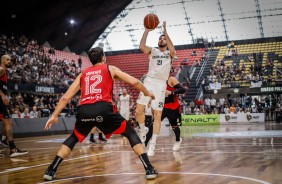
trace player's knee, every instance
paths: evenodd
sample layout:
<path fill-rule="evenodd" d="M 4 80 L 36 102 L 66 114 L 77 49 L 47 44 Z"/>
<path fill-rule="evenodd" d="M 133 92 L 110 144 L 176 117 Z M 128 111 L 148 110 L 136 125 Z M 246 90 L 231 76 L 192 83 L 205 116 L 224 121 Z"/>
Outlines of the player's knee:
<path fill-rule="evenodd" d="M 179 126 L 175 125 L 176 126 L 172 126 L 173 131 L 174 130 L 179 129 Z"/>
<path fill-rule="evenodd" d="M 154 120 L 161 120 L 162 114 L 162 113 L 158 111 L 159 112 L 154 112 Z"/>
<path fill-rule="evenodd" d="M 122 134 L 124 136 L 128 138 L 126 139 L 128 139 L 131 146 L 132 147 L 133 147 L 138 144 L 142 142 L 141 141 L 135 130 L 127 123 L 126 125 L 126 129 L 125 130 Z"/>
<path fill-rule="evenodd" d="M 77 142 L 78 142 L 78 138 L 73 134 L 75 133 L 73 133 L 62 143 L 67 146 L 72 150 Z"/>

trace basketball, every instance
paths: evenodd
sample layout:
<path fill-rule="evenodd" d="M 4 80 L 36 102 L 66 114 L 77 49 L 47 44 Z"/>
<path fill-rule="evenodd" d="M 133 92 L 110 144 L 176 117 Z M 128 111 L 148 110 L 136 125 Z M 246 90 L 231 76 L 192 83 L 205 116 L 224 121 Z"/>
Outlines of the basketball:
<path fill-rule="evenodd" d="M 144 18 L 144 26 L 148 29 L 154 29 L 158 26 L 159 22 L 159 20 L 158 16 L 152 13 L 151 14 L 147 14 Z"/>

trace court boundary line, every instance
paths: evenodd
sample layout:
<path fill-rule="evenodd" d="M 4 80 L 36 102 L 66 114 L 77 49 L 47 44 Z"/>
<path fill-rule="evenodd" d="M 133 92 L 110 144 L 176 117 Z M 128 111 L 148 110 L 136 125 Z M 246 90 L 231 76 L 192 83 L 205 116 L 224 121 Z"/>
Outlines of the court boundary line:
<path fill-rule="evenodd" d="M 20 171 L 21 170 L 33 168 L 43 166 L 51 164 L 49 163 L 43 163 L 45 164 L 40 164 L 29 166 L 24 166 L 12 168 L 6 169 L 5 170 L 0 172 L 0 174 L 3 174 L 16 171 Z M 64 162 L 67 161 L 69 161 L 81 159 L 90 157 L 103 155 L 111 153 L 112 152 L 106 152 L 102 153 L 89 155 L 85 155 L 80 157 L 72 158 L 64 160 Z"/>
<path fill-rule="evenodd" d="M 178 174 L 187 175 L 195 175 L 212 176 L 227 177 L 241 179 L 245 180 L 254 181 L 263 184 L 272 184 L 266 181 L 253 178 L 243 176 L 233 175 L 223 174 L 205 173 L 200 173 L 182 172 L 159 172 L 159 174 L 175 174 L 180 175 Z M 40 184 L 45 184 L 57 182 L 73 180 L 77 179 L 88 178 L 99 177 L 112 176 L 129 175 L 144 175 L 145 177 L 145 173 L 119 173 L 113 174 L 113 173 L 111 174 L 104 174 L 92 175 L 75 177 L 60 179 L 56 179 L 52 181 L 47 181 L 39 183 Z M 154 180 L 150 180 L 148 181 L 152 181 Z"/>

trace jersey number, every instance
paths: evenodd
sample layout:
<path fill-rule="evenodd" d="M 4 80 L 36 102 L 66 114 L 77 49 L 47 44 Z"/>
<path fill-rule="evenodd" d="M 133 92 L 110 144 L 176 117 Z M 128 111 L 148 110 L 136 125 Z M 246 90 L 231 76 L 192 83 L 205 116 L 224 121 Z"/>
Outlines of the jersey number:
<path fill-rule="evenodd" d="M 101 93 L 101 89 L 99 88 L 95 88 L 98 84 L 102 82 L 102 76 L 100 75 L 92 75 L 94 76 L 89 76 L 85 77 L 85 95 L 97 93 Z"/>
<path fill-rule="evenodd" d="M 162 60 L 157 60 L 157 65 L 162 65 Z"/>

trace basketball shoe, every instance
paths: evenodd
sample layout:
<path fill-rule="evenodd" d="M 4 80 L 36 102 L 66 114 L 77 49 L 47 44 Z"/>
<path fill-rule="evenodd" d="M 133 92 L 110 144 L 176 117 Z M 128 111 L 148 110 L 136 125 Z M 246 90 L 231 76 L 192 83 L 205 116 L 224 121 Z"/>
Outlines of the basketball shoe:
<path fill-rule="evenodd" d="M 10 157 L 14 157 L 27 154 L 29 152 L 25 150 L 21 150 L 18 148 L 13 148 L 15 149 L 11 149 L 10 152 Z"/>
<path fill-rule="evenodd" d="M 56 171 L 52 169 L 50 169 L 48 168 L 45 172 L 43 177 L 45 180 L 49 180 L 50 181 L 54 179 L 55 177 L 56 179 Z"/>
<path fill-rule="evenodd" d="M 180 138 L 180 140 L 175 142 L 173 147 L 173 151 L 176 151 L 180 149 L 181 141 L 182 143 L 182 138 Z"/>
<path fill-rule="evenodd" d="M 147 169 L 146 170 L 146 178 L 149 179 L 154 179 L 158 177 L 158 173 L 156 169 L 152 167 Z"/>
<path fill-rule="evenodd" d="M 1 140 L 1 144 L 6 147 L 10 146 L 9 145 L 7 142 L 6 138 L 5 140 Z"/>

